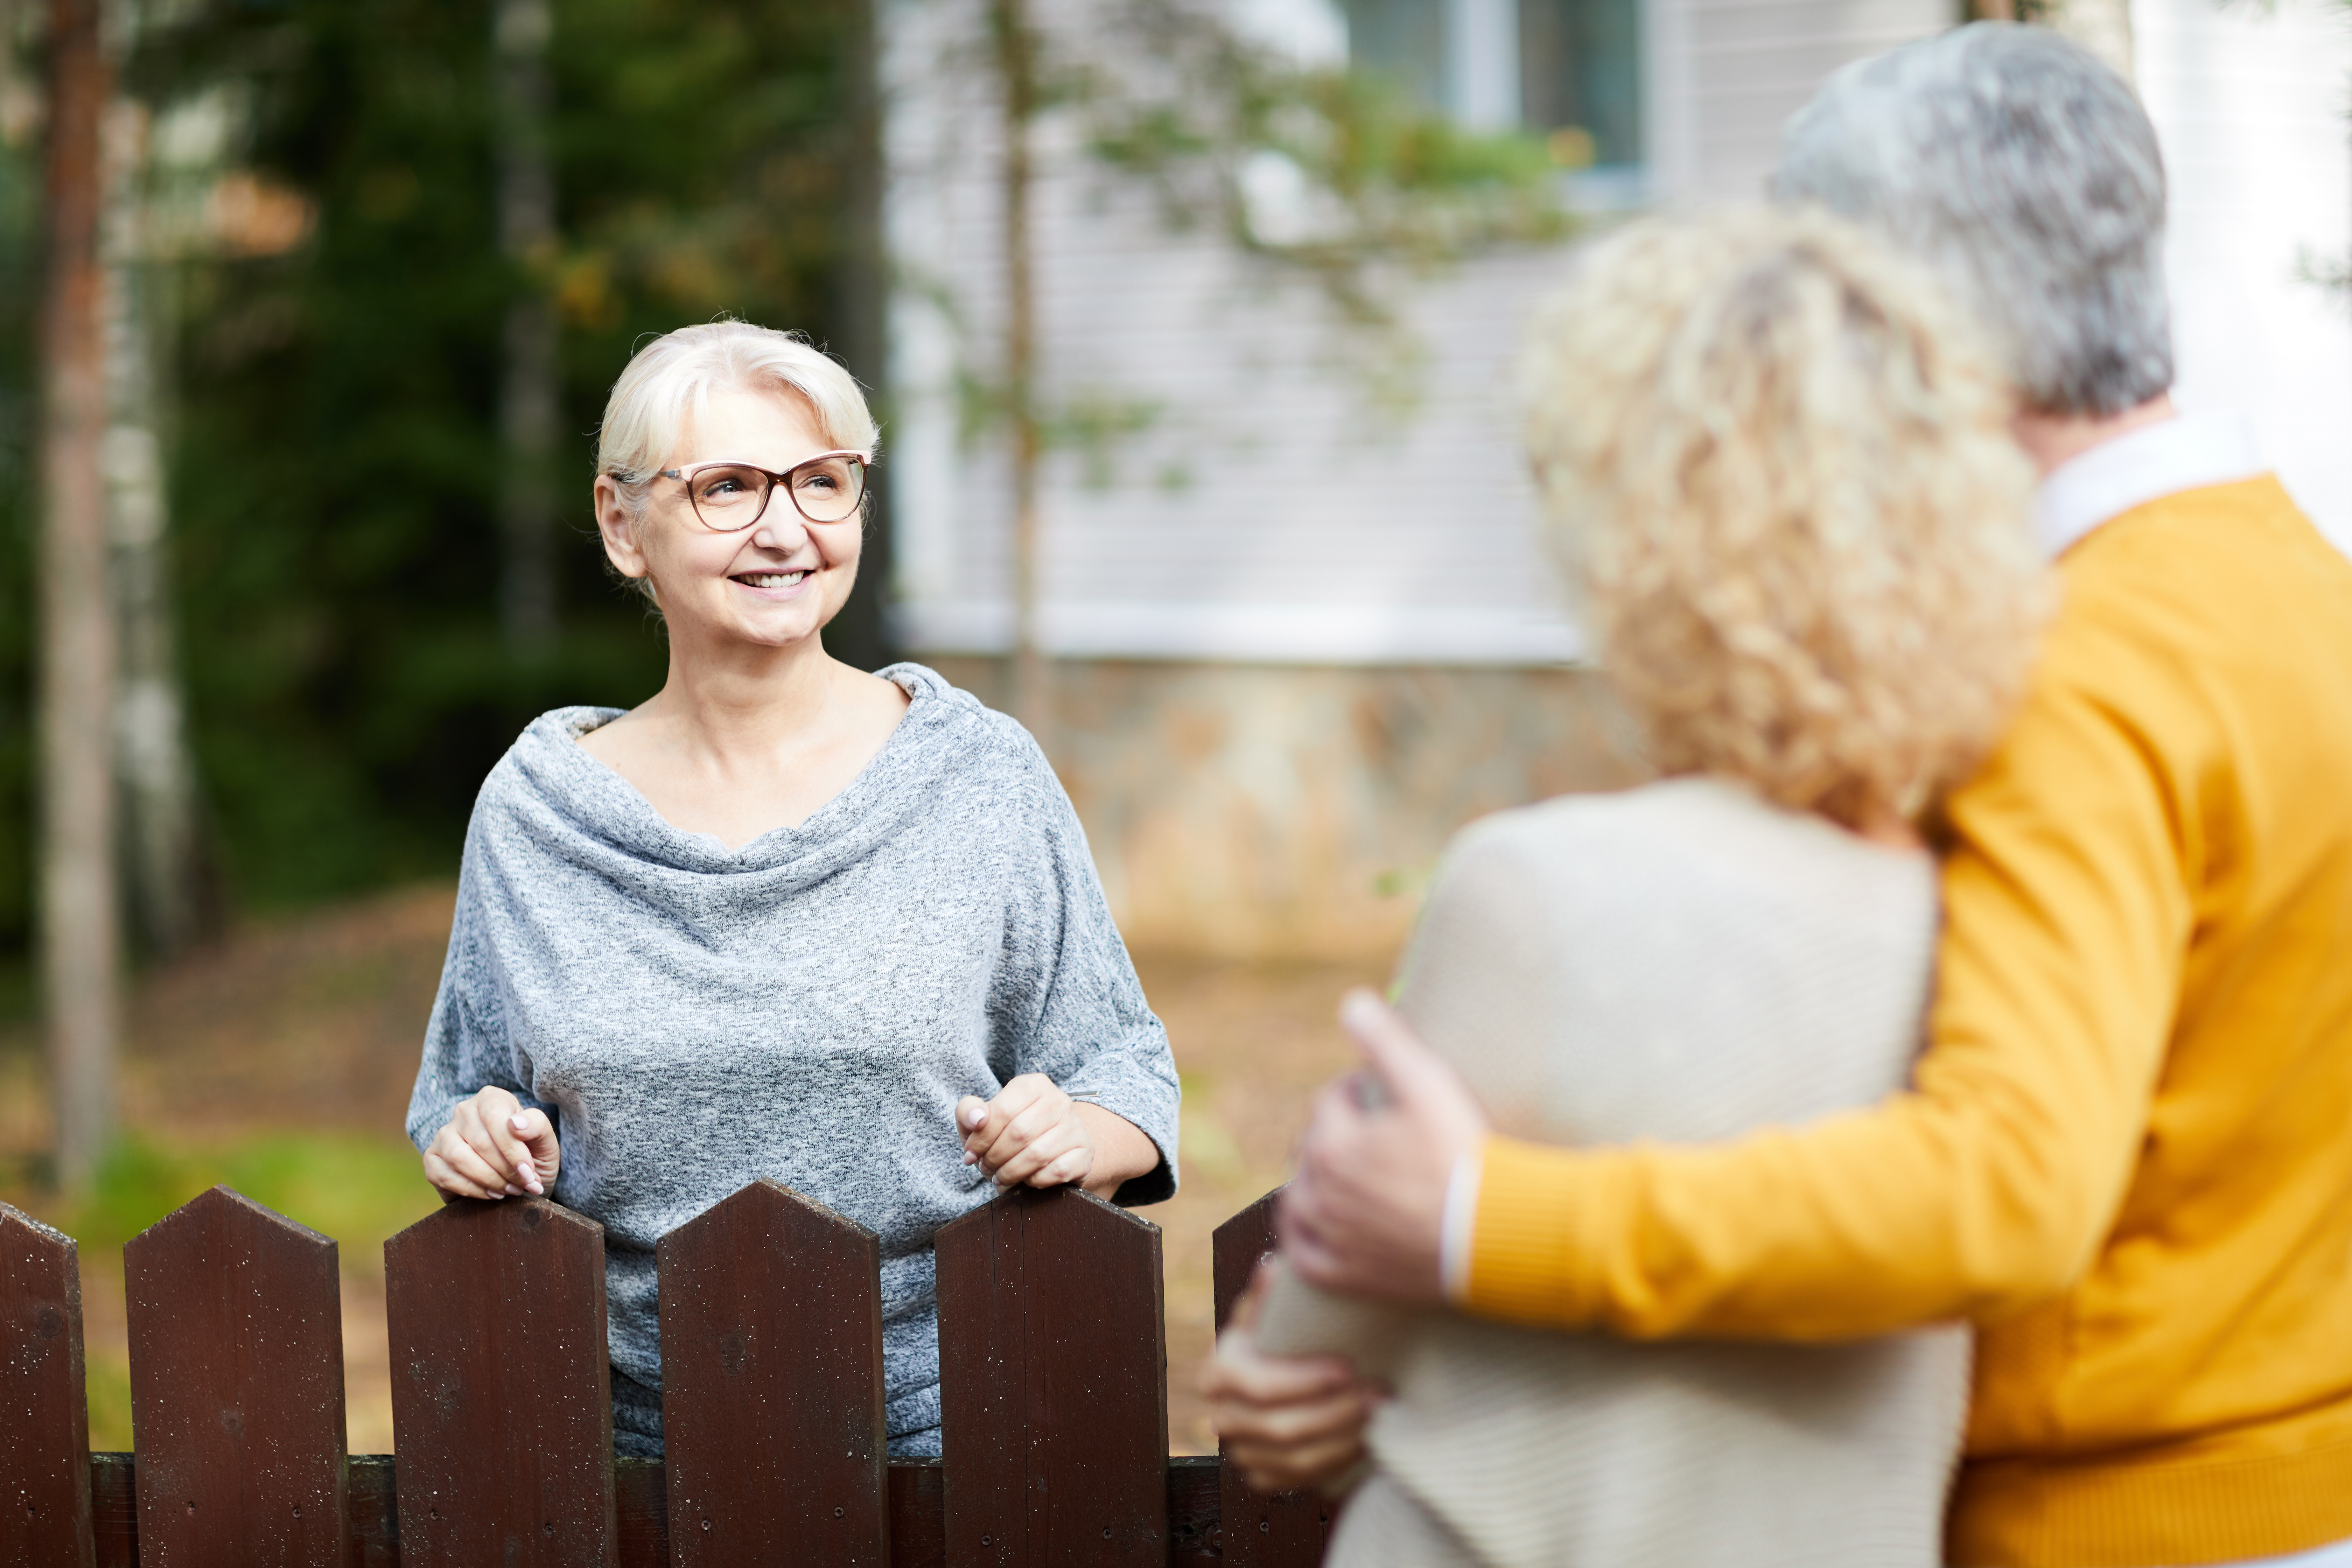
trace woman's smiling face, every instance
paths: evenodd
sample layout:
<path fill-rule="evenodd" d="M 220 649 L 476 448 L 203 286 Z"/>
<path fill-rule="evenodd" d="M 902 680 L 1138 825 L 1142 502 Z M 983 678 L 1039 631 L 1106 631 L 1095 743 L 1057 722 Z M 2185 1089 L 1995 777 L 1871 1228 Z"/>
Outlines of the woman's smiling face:
<path fill-rule="evenodd" d="M 736 532 L 716 532 L 698 519 L 681 480 L 656 477 L 642 518 L 632 522 L 618 513 L 616 494 L 599 482 L 599 509 L 608 553 L 623 574 L 650 577 L 674 638 L 707 636 L 780 647 L 816 634 L 844 606 L 854 583 L 862 543 L 863 509 L 838 523 L 810 523 L 782 486 L 776 485 L 758 522 Z M 699 416 L 687 421 L 665 467 L 683 473 L 714 461 L 741 462 L 776 474 L 833 448 L 824 438 L 807 402 L 789 389 L 712 389 Z"/>

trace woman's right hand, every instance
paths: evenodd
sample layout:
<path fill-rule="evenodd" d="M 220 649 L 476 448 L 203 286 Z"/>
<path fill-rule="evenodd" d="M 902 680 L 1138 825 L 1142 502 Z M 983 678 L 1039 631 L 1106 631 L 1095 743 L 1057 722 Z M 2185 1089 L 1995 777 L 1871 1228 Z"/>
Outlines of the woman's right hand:
<path fill-rule="evenodd" d="M 547 1115 L 537 1110 L 523 1110 L 512 1092 L 492 1086 L 460 1102 L 423 1156 L 424 1173 L 432 1185 L 449 1195 L 491 1199 L 510 1195 L 541 1195 L 553 1184 L 560 1167 L 560 1143 Z"/>

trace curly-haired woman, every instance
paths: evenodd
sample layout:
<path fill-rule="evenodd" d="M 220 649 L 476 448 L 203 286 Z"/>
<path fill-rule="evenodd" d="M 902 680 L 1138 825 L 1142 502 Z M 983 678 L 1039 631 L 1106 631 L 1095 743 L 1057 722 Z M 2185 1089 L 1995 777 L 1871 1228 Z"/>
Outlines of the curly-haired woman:
<path fill-rule="evenodd" d="M 915 664 L 866 675 L 827 656 L 820 634 L 845 602 L 857 568 L 876 427 L 854 380 L 795 336 L 729 321 L 673 331 L 643 348 L 614 385 L 602 430 L 595 505 L 607 560 L 658 607 L 669 642 L 667 683 L 636 710 L 563 708 L 534 721 L 484 783 L 467 837 L 452 939 L 407 1122 L 432 1183 L 472 1199 L 544 1192 L 604 1225 L 615 1443 L 623 1454 L 661 1453 L 656 1245 L 661 1236 L 759 1177 L 773 1177 L 876 1231 L 881 1238 L 887 1426 L 894 1454 L 940 1452 L 932 1238 L 939 1226 L 1009 1185 L 1073 1184 L 1125 1204 L 1157 1202 L 1174 1191 L 1178 1084 L 1166 1041 L 1108 914 L 1076 815 L 1037 746 L 1021 727 Z"/>
<path fill-rule="evenodd" d="M 1919 824 L 1992 745 L 2021 687 L 2045 590 L 2028 526 L 2031 471 L 2008 434 L 2011 405 L 1997 366 L 1929 278 L 1826 216 L 1758 212 L 1635 226 L 1597 245 L 1535 330 L 1528 373 L 1530 451 L 1607 669 L 1664 779 L 1616 795 L 1564 798 L 1483 820 L 1453 845 L 1403 967 L 1399 1006 L 1459 1069 L 1502 1131 L 1557 1144 L 1709 1141 L 1862 1107 L 1903 1085 L 1922 1034 L 1937 924 L 1937 873 Z M 1396 1395 L 1370 1423 L 1373 1473 L 1349 1507 L 1330 1559 L 1341 1568 L 1412 1565 L 1928 1568 L 1940 1561 L 1942 1505 L 1966 1407 L 1968 1339 L 1959 1326 L 1842 1345 L 1646 1344 L 1377 1307 L 1323 1295 L 1279 1270 L 1255 1332 L 1264 1352 L 1344 1351 L 1392 1380 Z M 1285 1247 L 1314 1247 L 1313 1214 L 1286 1214 Z"/>

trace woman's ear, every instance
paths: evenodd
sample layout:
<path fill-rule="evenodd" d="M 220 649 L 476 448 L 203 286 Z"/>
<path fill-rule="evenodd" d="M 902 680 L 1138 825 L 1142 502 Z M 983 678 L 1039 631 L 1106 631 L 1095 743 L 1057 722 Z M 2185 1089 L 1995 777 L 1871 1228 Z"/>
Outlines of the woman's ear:
<path fill-rule="evenodd" d="M 608 475 L 599 475 L 594 485 L 594 504 L 599 531 L 606 555 L 616 571 L 632 579 L 646 577 L 649 568 L 637 535 L 641 520 L 633 516 L 620 490 L 619 482 Z"/>

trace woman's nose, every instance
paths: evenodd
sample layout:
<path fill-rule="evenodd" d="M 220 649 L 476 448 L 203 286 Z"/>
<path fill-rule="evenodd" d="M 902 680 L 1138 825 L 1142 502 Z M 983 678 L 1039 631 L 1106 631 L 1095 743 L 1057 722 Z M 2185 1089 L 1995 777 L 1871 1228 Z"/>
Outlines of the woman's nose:
<path fill-rule="evenodd" d="M 807 534 L 805 523 L 792 500 L 779 487 L 770 497 L 766 507 L 753 531 L 753 542 L 760 546 L 787 552 L 795 548 Z"/>

